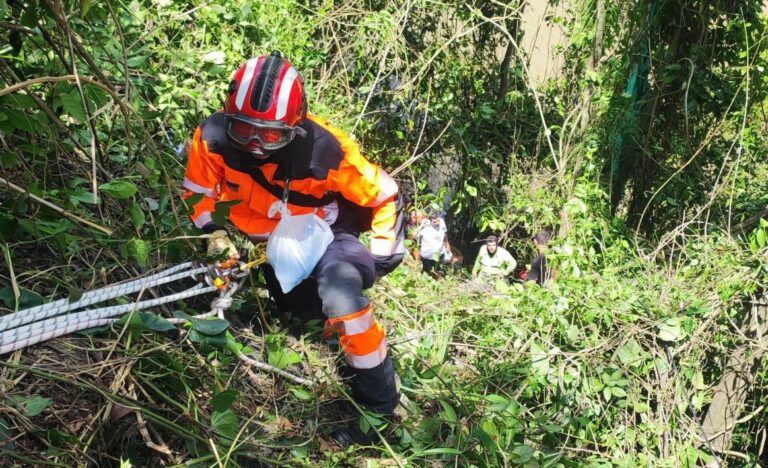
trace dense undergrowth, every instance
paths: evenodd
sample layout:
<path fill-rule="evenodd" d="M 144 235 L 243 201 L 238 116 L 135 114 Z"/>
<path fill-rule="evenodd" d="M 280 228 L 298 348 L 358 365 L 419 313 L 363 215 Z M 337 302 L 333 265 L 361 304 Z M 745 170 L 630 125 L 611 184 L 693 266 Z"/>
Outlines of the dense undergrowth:
<path fill-rule="evenodd" d="M 523 265 L 533 253 L 527 239 L 541 227 L 556 232 L 548 253 L 558 277 L 545 288 L 515 282 L 478 287 L 462 269 L 439 282 L 422 275 L 412 258 L 369 293 L 387 329 L 409 414 L 399 425 L 380 427 L 389 445 L 340 451 L 329 442 L 329 430 L 353 415 L 334 363 L 338 356 L 320 342 L 319 327 L 272 316 L 257 276 L 228 312 L 229 334 L 216 323 L 187 325 L 178 333 L 151 315 L 39 345 L 0 359 L 0 447 L 3 464 L 68 466 L 171 465 L 224 466 L 285 465 L 550 466 L 695 466 L 710 463 L 755 464 L 765 460 L 766 429 L 763 312 L 764 297 L 768 192 L 765 24 L 760 2 L 624 1 L 572 1 L 568 17 L 550 18 L 567 30 L 563 78 L 535 87 L 521 50 L 520 10 L 527 2 L 232 2 L 0 0 L 0 264 L 0 297 L 4 313 L 109 284 L 199 256 L 199 238 L 178 195 L 184 164 L 183 146 L 197 123 L 220 105 L 232 70 L 247 57 L 280 48 L 306 77 L 312 111 L 353 132 L 371 157 L 396 174 L 404 195 L 417 206 L 447 209 L 452 239 L 471 260 L 480 237 L 496 232 Z M 703 423 L 734 355 L 751 359 L 748 389 L 723 447 L 702 440 Z M 244 366 L 232 354 L 233 347 L 251 348 L 263 361 L 318 382 L 310 387 Z M 165 316 L 209 310 L 208 300 L 191 300 L 152 311 Z"/>

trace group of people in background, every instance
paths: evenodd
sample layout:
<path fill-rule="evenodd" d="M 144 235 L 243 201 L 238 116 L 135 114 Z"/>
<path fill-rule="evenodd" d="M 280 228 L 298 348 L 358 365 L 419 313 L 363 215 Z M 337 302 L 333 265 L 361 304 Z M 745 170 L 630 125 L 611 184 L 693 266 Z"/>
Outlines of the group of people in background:
<path fill-rule="evenodd" d="M 446 266 L 463 263 L 462 255 L 450 244 L 445 221 L 438 211 L 433 211 L 426 217 L 423 211 L 414 209 L 410 213 L 407 225 L 407 238 L 416 243 L 411 250 L 413 257 L 421 261 L 423 272 L 437 279 L 444 275 Z M 480 248 L 472 270 L 472 277 L 474 282 L 490 284 L 498 280 L 512 279 L 518 264 L 511 253 L 499 245 L 499 239 L 493 234 L 485 238 L 485 243 Z M 518 278 L 523 281 L 531 281 L 543 286 L 551 276 L 545 253 L 552 234 L 542 229 L 531 238 L 537 254 L 531 259 L 530 268 L 520 272 Z"/>

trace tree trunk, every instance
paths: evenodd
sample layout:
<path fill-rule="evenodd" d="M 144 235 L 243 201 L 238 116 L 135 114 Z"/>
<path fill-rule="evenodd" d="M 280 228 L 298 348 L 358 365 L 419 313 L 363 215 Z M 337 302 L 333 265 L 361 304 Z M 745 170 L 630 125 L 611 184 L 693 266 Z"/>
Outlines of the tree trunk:
<path fill-rule="evenodd" d="M 596 20 L 594 46 L 586 67 L 587 74 L 592 71 L 596 71 L 603 54 L 603 43 L 605 24 L 605 0 L 597 0 L 596 9 Z M 584 90 L 582 94 L 581 103 L 582 109 L 579 129 L 580 133 L 585 133 L 591 117 L 591 102 L 595 89 L 593 85 L 589 84 Z"/>
<path fill-rule="evenodd" d="M 747 341 L 732 352 L 720 381 L 716 387 L 708 410 L 704 418 L 702 429 L 705 436 L 714 450 L 721 453 L 729 449 L 734 429 L 745 407 L 745 403 L 750 392 L 755 373 L 768 343 L 763 341 L 768 337 L 768 293 L 757 302 L 753 302 L 751 308 L 749 316 L 744 318 L 741 329 L 745 336 L 758 343 Z"/>

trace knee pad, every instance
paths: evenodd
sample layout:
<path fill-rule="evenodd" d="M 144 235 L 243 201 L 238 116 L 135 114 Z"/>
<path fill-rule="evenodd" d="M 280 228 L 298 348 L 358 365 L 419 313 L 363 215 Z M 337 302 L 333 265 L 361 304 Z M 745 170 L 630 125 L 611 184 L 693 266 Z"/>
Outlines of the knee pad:
<path fill-rule="evenodd" d="M 317 273 L 318 293 L 322 301 L 324 313 L 330 318 L 334 318 L 354 313 L 369 305 L 369 300 L 362 294 L 363 288 L 363 278 L 359 270 L 352 263 L 341 261 L 335 261 L 324 265 Z"/>

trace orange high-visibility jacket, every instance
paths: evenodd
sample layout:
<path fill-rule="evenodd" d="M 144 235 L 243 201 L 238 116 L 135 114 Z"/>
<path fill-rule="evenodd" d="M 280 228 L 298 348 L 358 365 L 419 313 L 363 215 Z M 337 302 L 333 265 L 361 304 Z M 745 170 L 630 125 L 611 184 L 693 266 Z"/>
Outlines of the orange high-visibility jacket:
<path fill-rule="evenodd" d="M 289 179 L 288 208 L 293 215 L 315 212 L 336 230 L 357 234 L 370 229 L 372 233 L 370 249 L 374 256 L 387 256 L 404 253 L 402 213 L 397 184 L 385 171 L 362 156 L 359 147 L 347 134 L 314 115 L 309 115 L 302 127 L 307 131 L 306 137 L 297 136 L 292 142 L 265 160 L 259 160 L 233 146 L 226 135 L 226 118 L 223 112 L 216 112 L 197 128 L 189 149 L 189 155 L 183 187 L 187 189 L 186 198 L 196 193 L 205 196 L 194 208 L 192 219 L 196 226 L 207 231 L 217 228 L 211 217 L 217 201 L 242 201 L 230 209 L 230 221 L 253 241 L 266 240 L 279 221 L 285 184 Z"/>

